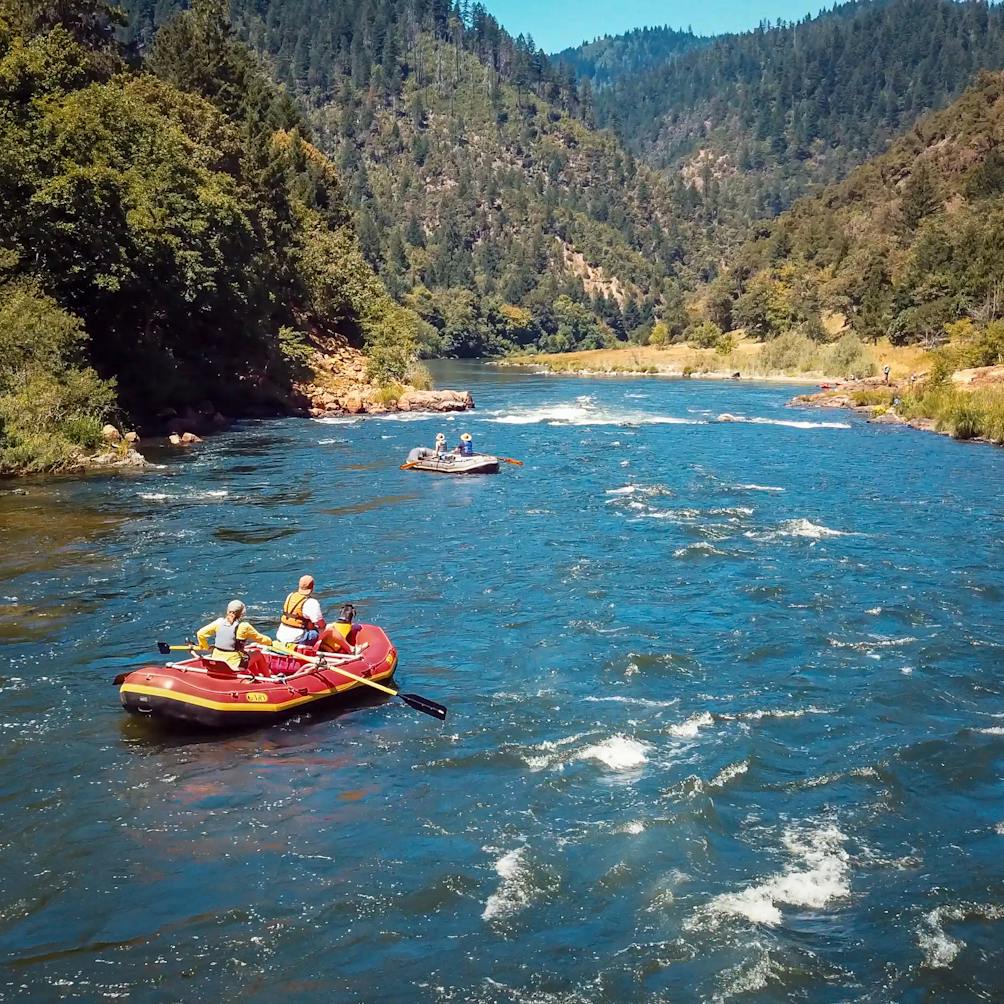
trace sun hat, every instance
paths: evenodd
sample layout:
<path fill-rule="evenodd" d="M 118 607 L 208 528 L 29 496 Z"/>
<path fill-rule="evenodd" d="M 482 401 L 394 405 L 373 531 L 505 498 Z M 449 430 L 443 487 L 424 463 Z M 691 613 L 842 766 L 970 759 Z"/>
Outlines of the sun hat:
<path fill-rule="evenodd" d="M 473 439 L 470 433 L 465 432 L 460 437 L 463 442 L 469 442 Z"/>
<path fill-rule="evenodd" d="M 241 613 L 246 609 L 244 603 L 238 599 L 234 599 L 229 602 L 227 606 L 227 613 Z"/>
<path fill-rule="evenodd" d="M 309 591 L 313 590 L 315 583 L 314 579 L 310 574 L 306 574 L 300 577 L 298 587 L 299 591 Z"/>

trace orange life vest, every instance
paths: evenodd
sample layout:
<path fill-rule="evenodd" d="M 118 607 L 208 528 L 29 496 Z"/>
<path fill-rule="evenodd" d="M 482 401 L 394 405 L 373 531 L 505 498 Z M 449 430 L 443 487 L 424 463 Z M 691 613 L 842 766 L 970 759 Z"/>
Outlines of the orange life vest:
<path fill-rule="evenodd" d="M 285 601 L 280 621 L 284 625 L 302 630 L 313 627 L 313 623 L 302 615 L 302 608 L 312 594 L 295 591 L 288 595 Z"/>

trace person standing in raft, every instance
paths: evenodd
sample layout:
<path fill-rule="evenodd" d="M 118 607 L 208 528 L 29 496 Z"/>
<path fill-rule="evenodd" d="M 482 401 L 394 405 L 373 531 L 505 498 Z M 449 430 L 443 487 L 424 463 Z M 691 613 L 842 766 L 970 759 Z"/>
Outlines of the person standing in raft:
<path fill-rule="evenodd" d="M 314 645 L 318 640 L 326 625 L 320 605 L 317 599 L 312 596 L 315 584 L 313 577 L 309 575 L 304 575 L 300 578 L 297 590 L 288 594 L 284 603 L 276 638 L 281 643 L 295 645 Z"/>
<path fill-rule="evenodd" d="M 470 457 L 474 455 L 473 441 L 470 433 L 466 432 L 461 435 L 459 444 L 455 450 L 461 457 Z"/>
<path fill-rule="evenodd" d="M 199 648 L 208 648 L 210 638 L 215 636 L 215 643 L 211 655 L 212 659 L 224 662 L 235 670 L 241 668 L 245 661 L 244 648 L 249 641 L 268 646 L 272 646 L 272 639 L 260 633 L 247 621 L 243 619 L 246 609 L 244 603 L 236 598 L 228 604 L 226 615 L 211 622 L 197 632 Z"/>

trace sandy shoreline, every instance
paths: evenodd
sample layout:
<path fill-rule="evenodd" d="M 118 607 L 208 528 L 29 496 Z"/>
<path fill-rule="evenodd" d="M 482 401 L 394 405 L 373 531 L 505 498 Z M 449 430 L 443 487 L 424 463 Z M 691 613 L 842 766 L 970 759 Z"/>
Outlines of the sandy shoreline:
<path fill-rule="evenodd" d="M 503 368 L 516 368 L 530 370 L 541 375 L 560 377 L 608 377 L 612 378 L 635 377 L 649 377 L 673 379 L 752 382 L 798 385 L 833 384 L 844 382 L 844 378 L 811 373 L 801 375 L 742 373 L 738 376 L 733 373 L 721 371 L 710 371 L 685 373 L 678 369 L 631 369 L 627 368 L 605 369 L 579 368 L 557 368 L 534 362 L 498 360 L 489 364 Z"/>

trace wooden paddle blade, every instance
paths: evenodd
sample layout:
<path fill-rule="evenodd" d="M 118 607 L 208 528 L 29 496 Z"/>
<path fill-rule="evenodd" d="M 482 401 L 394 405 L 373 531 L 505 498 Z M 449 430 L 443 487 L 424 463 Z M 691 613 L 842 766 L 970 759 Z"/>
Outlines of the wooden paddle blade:
<path fill-rule="evenodd" d="M 405 694 L 400 692 L 396 695 L 411 707 L 416 710 L 436 718 L 441 721 L 445 721 L 447 714 L 447 707 L 414 694 Z"/>
<path fill-rule="evenodd" d="M 416 465 L 417 461 L 408 462 L 399 466 L 401 470 L 408 470 Z"/>
<path fill-rule="evenodd" d="M 156 643 L 159 652 L 164 655 L 168 655 L 171 650 L 171 646 L 167 642 L 163 641 L 159 641 Z"/>
<path fill-rule="evenodd" d="M 509 458 L 501 457 L 500 460 L 507 463 L 518 466 L 522 466 L 524 465 L 522 461 L 513 458 Z"/>

